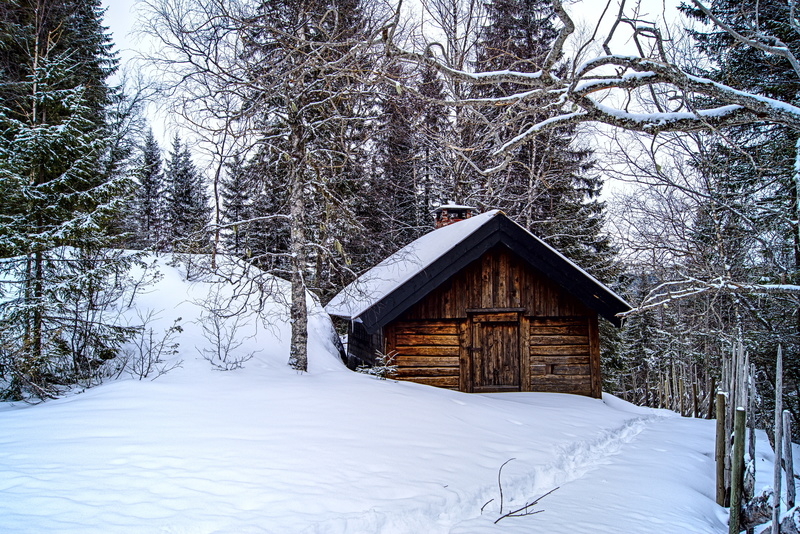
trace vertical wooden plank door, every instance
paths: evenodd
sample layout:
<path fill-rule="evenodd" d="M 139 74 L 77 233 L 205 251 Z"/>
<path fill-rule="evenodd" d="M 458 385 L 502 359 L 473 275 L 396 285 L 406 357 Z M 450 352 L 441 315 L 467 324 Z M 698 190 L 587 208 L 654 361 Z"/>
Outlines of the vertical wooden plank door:
<path fill-rule="evenodd" d="M 520 356 L 520 327 L 518 321 L 502 320 L 498 321 L 496 316 L 474 316 L 472 324 L 472 349 L 473 391 L 478 392 L 490 392 L 521 391 Z"/>

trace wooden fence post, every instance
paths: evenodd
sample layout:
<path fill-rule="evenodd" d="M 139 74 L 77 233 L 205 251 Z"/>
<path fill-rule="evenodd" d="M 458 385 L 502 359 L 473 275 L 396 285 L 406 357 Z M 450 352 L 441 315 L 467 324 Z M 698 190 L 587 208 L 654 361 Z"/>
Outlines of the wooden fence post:
<path fill-rule="evenodd" d="M 746 411 L 747 415 L 747 421 L 748 455 L 749 461 L 746 465 L 745 472 L 745 481 L 744 486 L 747 491 L 743 498 L 746 502 L 752 500 L 755 495 L 756 458 L 755 439 L 755 377 L 754 364 L 749 364 L 746 375 L 747 401 Z M 754 528 L 749 528 L 747 534 L 753 534 Z"/>
<path fill-rule="evenodd" d="M 732 445 L 731 438 L 733 435 L 734 413 L 737 406 L 736 380 L 737 374 L 736 366 L 737 356 L 737 351 L 735 346 L 731 348 L 730 358 L 725 360 L 725 367 L 726 379 L 725 383 L 726 391 L 725 446 L 724 462 L 725 460 L 724 477 L 726 490 L 731 487 L 731 449 Z M 726 492 L 726 501 L 729 497 L 729 493 Z M 730 506 L 729 501 L 725 505 Z"/>
<path fill-rule="evenodd" d="M 716 446 L 715 450 L 716 470 L 716 502 L 721 506 L 725 506 L 726 494 L 725 479 L 724 475 L 725 467 L 725 452 L 728 440 L 725 431 L 725 416 L 726 412 L 725 405 L 725 394 L 719 391 L 716 396 Z"/>
<path fill-rule="evenodd" d="M 685 408 L 684 404 L 685 390 L 685 382 L 682 376 L 679 379 L 679 412 L 681 417 L 685 416 Z"/>
<path fill-rule="evenodd" d="M 744 447 L 745 439 L 744 435 L 745 425 L 745 409 L 737 406 L 734 417 L 734 443 L 731 463 L 732 467 L 730 497 L 729 534 L 737 534 L 741 531 L 739 530 L 742 495 L 742 488 L 744 465 Z"/>
<path fill-rule="evenodd" d="M 780 534 L 781 471 L 782 433 L 783 424 L 782 419 L 782 348 L 779 344 L 778 349 L 776 365 L 775 392 L 774 436 L 774 472 L 773 487 L 774 491 L 773 498 L 772 523 L 772 534 Z"/>
<path fill-rule="evenodd" d="M 706 419 L 712 419 L 714 415 L 714 411 L 715 407 L 714 397 L 716 389 L 716 381 L 714 377 L 711 377 L 711 383 L 710 387 L 708 391 L 708 410 Z"/>
<path fill-rule="evenodd" d="M 784 410 L 782 415 L 783 417 L 784 456 L 784 460 L 786 476 L 787 498 L 787 508 L 790 509 L 794 507 L 796 498 L 795 490 L 793 462 L 792 441 L 791 442 L 792 434 L 791 414 L 788 410 Z"/>

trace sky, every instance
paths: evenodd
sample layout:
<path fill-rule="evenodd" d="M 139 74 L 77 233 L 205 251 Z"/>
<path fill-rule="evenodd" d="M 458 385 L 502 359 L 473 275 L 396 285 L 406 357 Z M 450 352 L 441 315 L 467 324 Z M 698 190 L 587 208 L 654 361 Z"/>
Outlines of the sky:
<path fill-rule="evenodd" d="M 136 0 L 103 0 L 102 4 L 106 10 L 104 22 L 112 34 L 114 42 L 124 62 L 129 59 L 135 54 L 135 50 L 138 44 L 131 32 L 137 27 L 137 10 L 134 6 Z"/>

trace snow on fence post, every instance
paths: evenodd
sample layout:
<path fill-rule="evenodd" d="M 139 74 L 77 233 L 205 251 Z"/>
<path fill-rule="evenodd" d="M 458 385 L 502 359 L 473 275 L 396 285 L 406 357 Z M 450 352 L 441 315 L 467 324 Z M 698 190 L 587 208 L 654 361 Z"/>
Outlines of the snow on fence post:
<path fill-rule="evenodd" d="M 779 344 L 777 354 L 775 384 L 775 402 L 774 425 L 774 468 L 773 491 L 772 530 L 772 534 L 780 534 L 780 509 L 781 487 L 781 463 L 782 441 L 782 391 L 783 387 L 782 380 L 782 348 Z"/>
<path fill-rule="evenodd" d="M 756 447 L 755 434 L 756 419 L 755 412 L 755 398 L 756 394 L 755 385 L 755 364 L 750 364 L 748 383 L 749 392 L 748 399 L 749 436 L 748 443 L 748 450 L 751 460 L 755 464 Z"/>
<path fill-rule="evenodd" d="M 716 471 L 716 502 L 721 506 L 725 506 L 726 495 L 725 472 L 725 455 L 727 440 L 727 436 L 725 430 L 725 418 L 726 413 L 725 400 L 725 393 L 721 392 L 717 392 L 716 399 L 716 414 L 717 418 L 716 425 L 716 445 L 715 449 Z"/>
<path fill-rule="evenodd" d="M 732 459 L 732 468 L 730 496 L 729 534 L 738 534 L 739 532 L 742 491 L 744 464 L 744 447 L 745 439 L 744 435 L 745 427 L 745 409 L 737 406 L 734 417 L 734 441 Z"/>
<path fill-rule="evenodd" d="M 685 408 L 684 404 L 685 390 L 685 382 L 683 376 L 681 376 L 678 381 L 679 387 L 679 412 L 681 417 L 685 416 Z"/>
<path fill-rule="evenodd" d="M 747 421 L 748 431 L 747 435 L 748 439 L 748 461 L 745 468 L 745 481 L 744 485 L 746 492 L 744 498 L 745 501 L 750 502 L 755 496 L 756 453 L 755 444 L 755 373 L 755 364 L 749 364 L 748 367 L 746 387 L 747 387 Z M 752 534 L 753 530 L 752 528 L 748 530 L 748 534 Z"/>
<path fill-rule="evenodd" d="M 784 410 L 782 416 L 784 444 L 784 463 L 786 474 L 787 502 L 787 509 L 794 508 L 796 497 L 795 491 L 793 461 L 792 444 L 791 438 L 792 434 L 791 413 L 787 410 Z"/>

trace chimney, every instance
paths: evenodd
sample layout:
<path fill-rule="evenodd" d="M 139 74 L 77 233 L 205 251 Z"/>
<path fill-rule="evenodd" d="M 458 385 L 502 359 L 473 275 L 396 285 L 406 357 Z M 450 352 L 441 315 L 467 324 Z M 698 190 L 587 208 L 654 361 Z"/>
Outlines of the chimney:
<path fill-rule="evenodd" d="M 473 207 L 455 204 L 451 202 L 437 208 L 435 211 L 435 228 L 437 229 L 471 217 L 476 214 L 477 209 Z"/>

